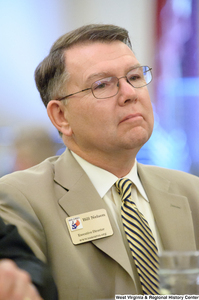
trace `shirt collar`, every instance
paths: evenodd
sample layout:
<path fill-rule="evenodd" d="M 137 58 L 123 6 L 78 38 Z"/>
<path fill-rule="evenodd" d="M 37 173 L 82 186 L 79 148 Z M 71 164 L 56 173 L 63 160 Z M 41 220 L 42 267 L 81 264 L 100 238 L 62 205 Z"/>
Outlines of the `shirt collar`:
<path fill-rule="evenodd" d="M 115 175 L 88 162 L 73 152 L 71 151 L 72 154 L 76 160 L 78 162 L 89 178 L 99 194 L 102 199 L 105 195 L 118 179 Z M 135 163 L 133 167 L 129 173 L 124 177 L 130 179 L 135 185 L 144 199 L 148 201 L 148 199 L 137 173 L 137 160 L 135 160 Z"/>

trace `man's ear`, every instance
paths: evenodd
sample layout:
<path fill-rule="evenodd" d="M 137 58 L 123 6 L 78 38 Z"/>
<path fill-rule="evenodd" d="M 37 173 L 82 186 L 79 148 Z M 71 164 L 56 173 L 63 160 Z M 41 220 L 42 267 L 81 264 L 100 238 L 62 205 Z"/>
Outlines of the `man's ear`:
<path fill-rule="evenodd" d="M 47 108 L 47 112 L 50 119 L 54 126 L 63 134 L 67 136 L 71 136 L 72 134 L 72 130 L 68 121 L 66 118 L 66 112 L 65 114 L 66 106 L 60 101 L 56 100 L 52 100 L 48 103 Z"/>

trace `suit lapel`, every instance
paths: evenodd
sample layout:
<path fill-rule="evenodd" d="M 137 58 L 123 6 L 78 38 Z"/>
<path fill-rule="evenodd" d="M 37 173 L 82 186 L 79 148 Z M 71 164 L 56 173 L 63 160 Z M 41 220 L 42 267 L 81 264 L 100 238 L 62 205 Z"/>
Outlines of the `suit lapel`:
<path fill-rule="evenodd" d="M 60 195 L 59 204 L 66 213 L 66 217 L 89 212 L 100 209 L 106 209 L 113 231 L 113 235 L 108 237 L 92 241 L 93 244 L 98 248 L 120 264 L 130 275 L 133 279 L 133 274 L 122 238 L 113 218 L 105 202 L 101 198 L 94 187 L 89 179 L 86 174 L 73 157 L 71 153 L 67 150 L 58 160 L 55 165 L 55 180 L 59 185 L 63 187 Z"/>
<path fill-rule="evenodd" d="M 168 180 L 162 177 L 155 174 L 150 167 L 146 167 L 142 165 L 138 164 L 138 173 L 151 205 L 156 224 L 159 232 L 164 250 L 179 250 L 183 251 L 196 250 L 195 238 L 191 212 L 187 198 L 178 194 L 174 194 L 170 192 L 170 187 L 172 183 Z"/>

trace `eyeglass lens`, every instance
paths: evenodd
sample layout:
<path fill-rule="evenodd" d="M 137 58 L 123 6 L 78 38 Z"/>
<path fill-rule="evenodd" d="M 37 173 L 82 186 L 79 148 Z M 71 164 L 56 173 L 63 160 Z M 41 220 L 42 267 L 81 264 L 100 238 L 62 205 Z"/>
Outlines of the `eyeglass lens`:
<path fill-rule="evenodd" d="M 91 88 L 94 96 L 99 99 L 111 97 L 117 94 L 118 93 L 119 85 L 119 79 L 116 77 L 107 77 L 109 78 L 104 78 L 93 83 Z M 142 87 L 148 84 L 152 79 L 151 71 L 150 71 L 149 67 L 145 66 L 144 67 L 140 67 L 133 69 L 129 72 L 128 72 L 126 76 L 127 80 L 133 87 L 138 88 Z"/>

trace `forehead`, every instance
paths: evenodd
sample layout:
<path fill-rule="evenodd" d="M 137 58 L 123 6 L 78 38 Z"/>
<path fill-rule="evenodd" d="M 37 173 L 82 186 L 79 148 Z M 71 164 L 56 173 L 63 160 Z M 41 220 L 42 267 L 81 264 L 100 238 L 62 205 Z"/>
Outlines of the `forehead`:
<path fill-rule="evenodd" d="M 66 63 L 66 67 L 71 76 L 78 76 L 82 75 L 85 79 L 93 73 L 105 72 L 109 73 L 114 72 L 122 72 L 126 70 L 123 70 L 131 65 L 133 66 L 139 64 L 133 52 L 127 45 L 120 41 L 113 41 L 111 42 L 91 42 L 84 44 L 79 44 L 75 45 L 69 49 L 65 53 Z"/>

